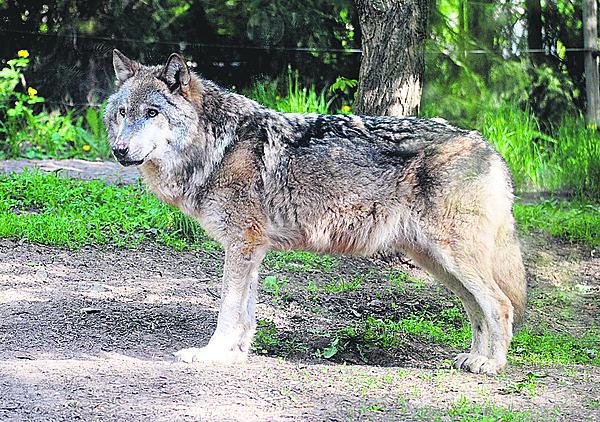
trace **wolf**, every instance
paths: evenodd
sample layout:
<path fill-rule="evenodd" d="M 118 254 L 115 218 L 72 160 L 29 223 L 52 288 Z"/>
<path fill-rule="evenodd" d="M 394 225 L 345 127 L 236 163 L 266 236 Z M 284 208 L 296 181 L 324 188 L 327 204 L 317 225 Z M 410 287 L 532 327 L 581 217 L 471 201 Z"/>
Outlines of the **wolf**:
<path fill-rule="evenodd" d="M 347 255 L 406 254 L 459 297 L 473 327 L 470 351 L 456 356 L 454 366 L 475 373 L 496 374 L 505 367 L 514 324 L 522 316 L 526 302 L 526 285 L 524 268 L 512 213 L 513 187 L 508 167 L 492 146 L 479 133 L 461 129 L 440 121 L 412 118 L 280 113 L 264 107 L 246 97 L 228 91 L 192 72 L 180 55 L 173 53 L 163 66 L 145 66 L 114 49 L 113 62 L 118 88 L 107 101 L 105 116 L 109 142 L 116 159 L 124 166 L 136 165 L 152 193 L 198 221 L 208 234 L 223 245 L 225 252 L 220 308 L 215 330 L 206 346 L 183 349 L 173 354 L 183 362 L 237 361 L 246 359 L 256 328 L 255 310 L 259 267 L 268 250 L 298 250 Z"/>

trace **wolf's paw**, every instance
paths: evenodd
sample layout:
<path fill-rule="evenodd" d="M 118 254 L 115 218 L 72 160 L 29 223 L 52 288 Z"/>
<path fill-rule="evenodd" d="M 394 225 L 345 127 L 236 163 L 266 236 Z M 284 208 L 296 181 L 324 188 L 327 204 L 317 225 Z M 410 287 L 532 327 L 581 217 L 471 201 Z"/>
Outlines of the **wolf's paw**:
<path fill-rule="evenodd" d="M 484 373 L 490 375 L 494 375 L 499 373 L 503 369 L 504 365 L 497 361 L 481 355 L 469 353 L 460 353 L 454 360 L 454 368 L 461 369 L 474 373 Z"/>
<path fill-rule="evenodd" d="M 200 348 L 188 348 L 180 350 L 174 353 L 175 359 L 177 361 L 188 363 L 200 362 L 221 363 L 226 364 L 231 363 L 244 362 L 247 358 L 247 352 L 222 350 L 214 347 L 207 346 Z"/>

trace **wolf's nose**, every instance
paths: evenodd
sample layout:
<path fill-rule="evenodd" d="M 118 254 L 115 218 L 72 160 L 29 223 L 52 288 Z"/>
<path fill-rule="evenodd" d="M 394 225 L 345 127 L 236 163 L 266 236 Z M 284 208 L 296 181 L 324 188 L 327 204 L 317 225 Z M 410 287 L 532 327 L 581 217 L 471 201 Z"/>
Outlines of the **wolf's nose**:
<path fill-rule="evenodd" d="M 125 158 L 128 152 L 128 147 L 123 147 L 125 148 L 114 148 L 113 151 L 114 154 L 117 159 L 120 160 Z"/>

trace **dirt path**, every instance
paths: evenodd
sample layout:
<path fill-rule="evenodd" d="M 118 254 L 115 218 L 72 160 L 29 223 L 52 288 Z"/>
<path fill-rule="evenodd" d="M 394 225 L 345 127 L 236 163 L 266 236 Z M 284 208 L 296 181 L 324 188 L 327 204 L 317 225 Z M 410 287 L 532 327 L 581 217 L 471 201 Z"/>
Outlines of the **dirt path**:
<path fill-rule="evenodd" d="M 180 420 L 425 420 L 437 417 L 454 420 L 479 406 L 495 421 L 505 412 L 525 412 L 534 420 L 600 420 L 600 367 L 577 365 L 555 367 L 511 366 L 499 377 L 476 376 L 448 369 L 448 361 L 457 350 L 408 337 L 403 346 L 392 351 L 376 351 L 369 355 L 367 365 L 349 355 L 344 365 L 317 357 L 315 352 L 331 343 L 328 334 L 366 315 L 401 317 L 416 310 L 438 311 L 453 305 L 453 298 L 408 263 L 360 259 L 339 259 L 333 271 L 297 268 L 273 262 L 261 272 L 261 279 L 272 274 L 285 281 L 276 295 L 261 290 L 258 308 L 259 318 L 269 321 L 276 329 L 268 356 L 254 352 L 248 363 L 227 366 L 175 364 L 170 353 L 181 348 L 205 344 L 216 322 L 222 255 L 219 251 L 178 252 L 149 243 L 135 250 L 88 246 L 77 251 L 0 239 L 0 420 L 30 421 L 67 420 L 171 421 Z M 536 237 L 525 239 L 527 265 L 532 282 L 530 297 L 536 304 L 528 317 L 574 333 L 597 323 L 600 261 L 597 252 Z M 424 286 L 400 292 L 388 290 L 383 274 L 392 267 L 425 279 Z M 358 289 L 341 292 L 316 291 L 309 286 L 326 286 L 340 274 L 349 279 L 362 278 Z M 567 303 L 553 301 L 555 291 L 576 292 Z"/>
<path fill-rule="evenodd" d="M 503 376 L 496 378 L 471 375 L 445 369 L 426 369 L 440 364 L 440 355 L 421 356 L 409 366 L 382 367 L 328 364 L 308 353 L 289 360 L 254 355 L 247 364 L 222 367 L 207 365 L 193 366 L 171 362 L 170 353 L 180 348 L 206 342 L 216 319 L 220 253 L 179 253 L 152 245 L 136 250 L 86 248 L 76 251 L 0 240 L 0 419 L 23 420 L 93 420 L 184 420 L 203 419 L 226 420 L 345 420 L 363 417 L 381 420 L 404 420 L 448 410 L 451 404 L 463 396 L 475 402 L 534 412 L 539 418 L 544 415 L 592 417 L 600 414 L 588 406 L 599 396 L 600 371 L 593 367 L 548 368 L 512 367 Z M 299 320 L 298 335 L 311 329 L 302 318 L 303 311 L 290 306 L 277 306 L 263 291 L 259 308 L 260 316 L 282 317 Z M 542 373 L 533 397 L 524 391 L 505 394 L 531 372 Z M 322 323 L 316 318 L 315 327 Z"/>

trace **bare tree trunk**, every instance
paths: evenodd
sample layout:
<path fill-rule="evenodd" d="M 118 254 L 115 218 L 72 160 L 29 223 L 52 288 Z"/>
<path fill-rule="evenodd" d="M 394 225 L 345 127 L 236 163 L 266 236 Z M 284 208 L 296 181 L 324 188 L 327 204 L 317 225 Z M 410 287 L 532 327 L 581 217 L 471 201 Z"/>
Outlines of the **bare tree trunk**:
<path fill-rule="evenodd" d="M 600 85 L 598 63 L 598 34 L 597 5 L 596 0 L 584 0 L 582 5 L 583 13 L 583 23 L 585 58 L 585 73 L 586 95 L 587 104 L 586 109 L 586 118 L 588 122 L 600 127 Z"/>
<path fill-rule="evenodd" d="M 355 0 L 362 34 L 362 55 L 355 111 L 359 114 L 372 115 L 409 116 L 418 113 L 422 90 L 424 67 L 424 48 L 429 0 Z"/>

